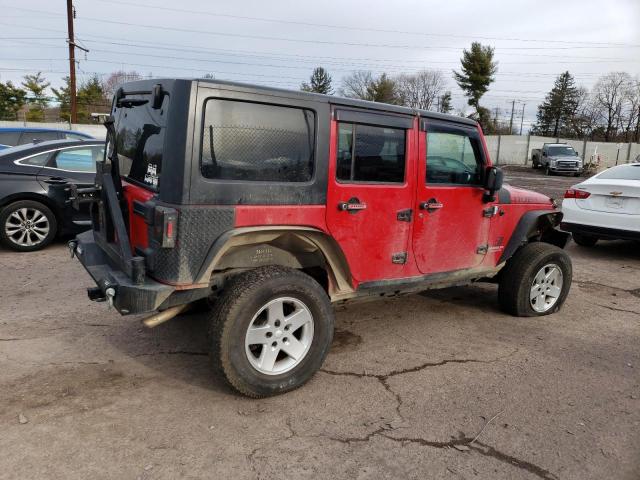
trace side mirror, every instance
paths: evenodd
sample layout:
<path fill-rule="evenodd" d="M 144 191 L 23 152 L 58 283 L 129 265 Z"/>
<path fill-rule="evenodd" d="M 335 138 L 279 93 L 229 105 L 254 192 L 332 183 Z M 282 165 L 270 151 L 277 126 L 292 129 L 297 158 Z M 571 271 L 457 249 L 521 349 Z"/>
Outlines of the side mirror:
<path fill-rule="evenodd" d="M 495 200 L 495 193 L 501 189 L 503 185 L 504 177 L 504 173 L 500 168 L 493 166 L 487 168 L 485 172 L 485 176 L 484 187 L 486 191 L 484 197 L 484 201 L 488 203 Z"/>
<path fill-rule="evenodd" d="M 543 154 L 541 155 L 546 157 L 547 155 L 548 154 L 544 151 L 541 153 Z"/>

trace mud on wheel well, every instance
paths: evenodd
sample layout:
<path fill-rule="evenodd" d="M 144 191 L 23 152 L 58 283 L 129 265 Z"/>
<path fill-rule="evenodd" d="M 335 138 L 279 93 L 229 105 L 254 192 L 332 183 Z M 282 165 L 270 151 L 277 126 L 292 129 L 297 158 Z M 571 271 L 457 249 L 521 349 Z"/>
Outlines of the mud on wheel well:
<path fill-rule="evenodd" d="M 211 285 L 214 290 L 222 287 L 233 275 L 252 268 L 270 265 L 277 265 L 301 270 L 316 280 L 325 290 L 331 298 L 353 291 L 351 284 L 349 269 L 343 254 L 332 239 L 318 231 L 256 230 L 233 236 L 229 239 L 214 260 L 211 270 Z"/>
<path fill-rule="evenodd" d="M 571 234 L 560 231 L 556 228 L 560 223 L 563 216 L 562 212 L 556 211 L 551 212 L 547 211 L 530 211 L 524 215 L 516 227 L 498 264 L 504 264 L 521 248 L 528 243 L 537 242 L 543 242 L 555 245 L 561 248 L 564 248 Z M 500 275 L 499 273 L 495 278 L 498 280 Z"/>

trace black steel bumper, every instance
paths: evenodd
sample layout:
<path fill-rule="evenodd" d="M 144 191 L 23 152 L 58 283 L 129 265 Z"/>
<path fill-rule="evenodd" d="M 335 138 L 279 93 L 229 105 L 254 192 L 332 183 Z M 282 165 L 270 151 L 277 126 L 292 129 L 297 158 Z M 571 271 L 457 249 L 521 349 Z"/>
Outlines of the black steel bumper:
<path fill-rule="evenodd" d="M 562 222 L 560 226 L 561 229 L 568 232 L 580 234 L 587 236 L 597 237 L 603 239 L 609 239 L 613 240 L 617 239 L 624 240 L 633 240 L 640 241 L 640 232 L 616 229 L 586 225 Z"/>
<path fill-rule="evenodd" d="M 143 282 L 136 283 L 120 269 L 113 265 L 113 262 L 100 246 L 95 242 L 93 229 L 79 235 L 70 243 L 70 247 L 81 263 L 96 283 L 97 287 L 88 289 L 89 298 L 95 301 L 103 301 L 108 299 L 108 291 L 113 294 L 112 299 L 114 307 L 123 315 L 155 311 L 161 307 L 171 306 L 170 298 L 176 291 L 174 287 L 157 282 L 145 276 Z"/>

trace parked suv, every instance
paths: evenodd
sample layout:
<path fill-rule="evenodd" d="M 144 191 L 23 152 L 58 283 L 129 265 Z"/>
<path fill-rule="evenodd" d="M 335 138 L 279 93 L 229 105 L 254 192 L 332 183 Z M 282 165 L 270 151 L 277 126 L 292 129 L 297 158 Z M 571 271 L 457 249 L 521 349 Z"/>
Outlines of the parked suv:
<path fill-rule="evenodd" d="M 547 196 L 502 185 L 502 172 L 492 165 L 480 128 L 469 119 L 378 103 L 211 80 L 164 80 L 128 83 L 116 93 L 107 129 L 106 161 L 97 163 L 96 189 L 71 188 L 74 205 L 91 204 L 93 229 L 78 236 L 69 246 L 98 285 L 88 290 L 90 298 L 110 302 L 120 314 L 155 312 L 143 321 L 149 327 L 167 320 L 203 298 L 210 306 L 210 346 L 215 366 L 233 387 L 247 396 L 261 397 L 288 391 L 305 383 L 322 364 L 331 344 L 334 325 L 332 303 L 390 296 L 481 281 L 498 283 L 498 301 L 503 310 L 517 316 L 540 316 L 558 311 L 569 292 L 572 275 L 571 261 L 562 249 L 569 235 L 555 229 L 563 216 Z"/>

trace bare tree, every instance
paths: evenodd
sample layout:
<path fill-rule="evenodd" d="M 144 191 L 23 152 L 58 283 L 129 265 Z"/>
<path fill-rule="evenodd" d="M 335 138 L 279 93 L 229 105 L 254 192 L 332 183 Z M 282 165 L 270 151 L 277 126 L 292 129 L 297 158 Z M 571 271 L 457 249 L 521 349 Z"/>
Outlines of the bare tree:
<path fill-rule="evenodd" d="M 428 110 L 435 110 L 438 102 L 438 98 L 444 93 L 446 85 L 446 81 L 442 72 L 431 70 L 425 70 L 414 74 L 401 74 L 395 78 L 399 97 L 404 105 L 414 108 Z"/>
<path fill-rule="evenodd" d="M 340 95 L 351 98 L 355 98 L 367 100 L 371 100 L 369 91 L 375 80 L 371 71 L 356 71 L 342 79 L 342 86 L 339 91 Z"/>
<path fill-rule="evenodd" d="M 135 71 L 126 72 L 124 71 L 117 71 L 110 74 L 108 78 L 103 82 L 103 88 L 106 96 L 109 98 L 113 97 L 118 88 L 123 84 L 127 82 L 140 80 L 143 78 L 141 74 Z"/>
<path fill-rule="evenodd" d="M 594 87 L 593 91 L 594 105 L 598 116 L 604 127 L 604 140 L 608 141 L 616 136 L 618 130 L 623 124 L 622 118 L 630 86 L 633 81 L 630 75 L 625 72 L 612 72 L 601 77 Z"/>
<path fill-rule="evenodd" d="M 622 124 L 622 129 L 624 133 L 624 138 L 625 142 L 634 140 L 638 142 L 638 130 L 640 126 L 640 78 L 638 77 L 631 80 L 625 93 L 625 103 L 623 107 L 623 111 L 621 117 Z"/>

